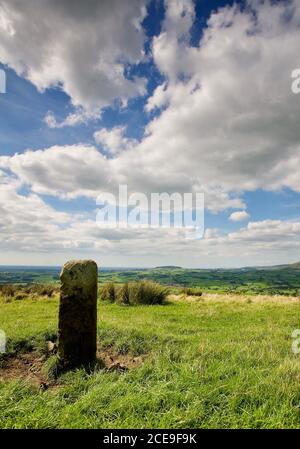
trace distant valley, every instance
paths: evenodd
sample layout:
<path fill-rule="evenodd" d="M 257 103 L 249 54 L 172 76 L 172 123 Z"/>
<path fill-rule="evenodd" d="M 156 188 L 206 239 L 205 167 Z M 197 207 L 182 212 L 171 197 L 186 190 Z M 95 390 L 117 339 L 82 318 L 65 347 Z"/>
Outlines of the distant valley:
<path fill-rule="evenodd" d="M 99 283 L 103 283 L 111 281 L 122 284 L 127 282 L 144 279 L 152 280 L 170 286 L 175 290 L 184 287 L 197 287 L 207 292 L 247 294 L 268 294 L 272 295 L 279 294 L 297 296 L 300 291 L 300 262 L 296 263 L 266 267 L 246 267 L 231 269 L 192 269 L 182 268 L 175 266 L 167 266 L 152 268 L 136 268 L 104 267 L 99 270 Z M 0 284 L 4 284 L 15 283 L 19 284 L 42 283 L 56 283 L 59 279 L 60 267 L 44 267 L 0 266 Z"/>

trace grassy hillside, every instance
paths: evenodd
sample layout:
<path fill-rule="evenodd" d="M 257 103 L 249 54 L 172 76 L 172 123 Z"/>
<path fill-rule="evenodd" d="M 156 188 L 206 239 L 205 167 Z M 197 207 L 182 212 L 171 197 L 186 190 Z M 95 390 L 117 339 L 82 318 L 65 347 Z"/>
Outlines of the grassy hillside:
<path fill-rule="evenodd" d="M 162 267 L 150 269 L 111 269 L 101 268 L 99 272 L 99 282 L 102 283 L 113 281 L 120 284 L 125 282 L 146 279 L 158 282 L 167 285 L 172 286 L 175 292 L 177 287 L 197 287 L 207 292 L 250 294 L 252 295 L 263 294 L 273 295 L 276 294 L 298 296 L 300 291 L 300 271 L 297 263 L 292 265 L 264 268 L 224 269 L 207 270 L 201 269 L 183 269 L 179 267 Z M 60 268 L 48 268 L 0 267 L 0 284 L 9 283 L 19 283 L 23 284 L 30 283 L 58 282 Z"/>
<path fill-rule="evenodd" d="M 170 269 L 158 268 L 158 269 L 112 272 L 106 271 L 100 272 L 99 280 L 103 282 L 113 280 L 120 283 L 138 279 L 150 279 L 157 282 L 175 287 L 198 287 L 206 292 L 253 294 L 267 294 L 271 295 L 278 294 L 288 294 L 297 296 L 300 290 L 300 272 L 296 269 L 284 269 L 276 270 L 268 269 L 246 269 L 226 270 L 222 269 L 214 270 L 184 269 Z"/>
<path fill-rule="evenodd" d="M 124 371 L 112 371 L 98 367 L 92 374 L 81 370 L 63 375 L 52 387 L 44 391 L 29 381 L 14 378 L 0 382 L 0 428 L 51 428 L 55 427 L 112 428 L 168 427 L 173 428 L 234 428 L 238 427 L 265 428 L 291 428 L 300 426 L 299 404 L 300 398 L 300 357 L 291 352 L 291 332 L 300 326 L 300 302 L 291 298 L 261 298 L 237 296 L 205 295 L 200 298 L 171 297 L 169 304 L 157 306 L 138 306 L 126 307 L 99 301 L 99 318 L 98 333 L 99 349 L 102 354 L 109 351 L 131 360 L 142 356 L 142 362 Z M 50 299 L 33 299 L 1 301 L 0 327 L 9 335 L 9 351 L 41 353 L 47 339 L 54 339 L 56 333 L 58 301 L 56 297 Z"/>

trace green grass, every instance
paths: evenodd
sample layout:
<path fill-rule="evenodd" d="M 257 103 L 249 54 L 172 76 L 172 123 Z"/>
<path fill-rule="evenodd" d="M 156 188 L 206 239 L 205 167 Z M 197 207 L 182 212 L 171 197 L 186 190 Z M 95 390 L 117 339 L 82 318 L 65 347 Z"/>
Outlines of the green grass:
<path fill-rule="evenodd" d="M 291 331 L 300 327 L 300 303 L 287 300 L 246 301 L 242 299 L 228 299 L 222 296 L 212 299 L 205 295 L 193 301 L 172 301 L 166 305 L 126 307 L 99 301 L 99 313 L 98 338 L 102 346 L 113 347 L 120 352 L 137 355 L 147 353 L 147 358 L 142 365 L 123 374 L 99 370 L 91 374 L 78 370 L 61 376 L 61 387 L 42 392 L 25 381 L 16 379 L 9 382 L 0 382 L 0 428 L 284 428 L 300 428 L 299 404 L 300 400 L 300 355 L 294 355 L 291 350 Z M 58 303 L 57 299 L 27 299 L 1 304 L 0 327 L 8 334 L 10 350 L 42 345 L 46 338 L 56 333 Z"/>

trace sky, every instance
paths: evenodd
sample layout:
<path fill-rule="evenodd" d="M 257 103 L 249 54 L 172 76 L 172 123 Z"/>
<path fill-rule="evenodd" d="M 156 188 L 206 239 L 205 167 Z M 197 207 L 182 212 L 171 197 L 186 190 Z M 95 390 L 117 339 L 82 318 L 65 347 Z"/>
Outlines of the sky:
<path fill-rule="evenodd" d="M 6 93 L 0 93 L 0 265 L 59 265 L 73 258 L 93 258 L 100 266 L 137 267 L 172 265 L 202 268 L 231 267 L 292 263 L 300 260 L 300 179 L 298 174 L 300 162 L 300 95 L 293 91 L 293 71 L 300 68 L 300 1 L 249 0 L 242 1 L 214 0 L 39 0 L 0 0 L 0 69 L 6 78 Z M 194 238 L 182 227 L 99 227 L 96 218 L 100 208 L 96 198 L 103 192 L 116 195 L 120 185 L 127 185 L 129 194 L 138 192 L 149 196 L 153 193 L 203 193 L 205 199 L 204 234 Z"/>

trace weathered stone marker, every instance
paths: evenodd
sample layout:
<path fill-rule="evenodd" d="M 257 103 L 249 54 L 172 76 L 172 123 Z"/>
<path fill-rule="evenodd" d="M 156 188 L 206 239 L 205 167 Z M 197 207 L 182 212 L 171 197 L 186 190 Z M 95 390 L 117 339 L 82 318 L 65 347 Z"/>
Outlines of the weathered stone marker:
<path fill-rule="evenodd" d="M 98 272 L 97 265 L 94 261 L 88 260 L 74 260 L 66 263 L 63 268 L 60 275 L 61 287 L 59 313 L 58 346 L 58 352 L 59 360 L 65 368 L 72 368 L 84 365 L 86 366 L 94 363 L 96 358 L 97 307 L 97 292 Z"/>

